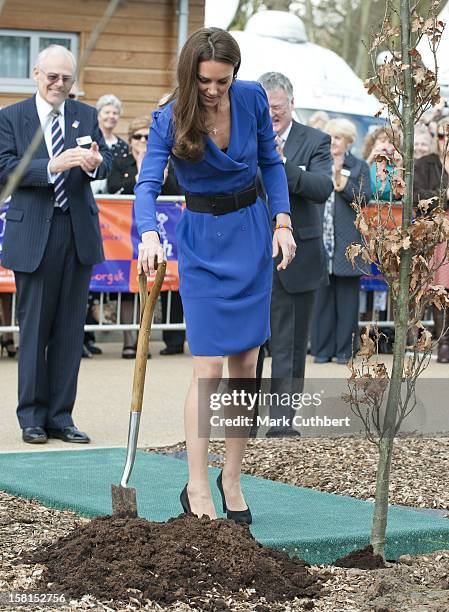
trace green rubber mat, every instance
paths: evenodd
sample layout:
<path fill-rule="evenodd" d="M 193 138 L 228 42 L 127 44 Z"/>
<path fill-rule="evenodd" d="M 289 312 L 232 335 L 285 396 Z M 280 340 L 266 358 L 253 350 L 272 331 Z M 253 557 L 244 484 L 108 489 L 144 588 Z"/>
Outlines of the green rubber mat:
<path fill-rule="evenodd" d="M 255 538 L 262 543 L 298 555 L 313 564 L 328 563 L 356 548 L 364 547 L 369 541 L 373 504 L 349 497 L 325 493 L 245 475 L 241 479 L 245 497 L 252 510 L 254 521 L 251 530 Z M 119 484 L 125 457 L 125 449 L 89 450 L 16 453 L 0 454 L 0 489 L 15 495 L 37 499 L 47 506 L 62 509 L 68 508 L 86 516 L 111 514 L 111 483 Z M 138 452 L 130 485 L 136 487 L 139 515 L 155 521 L 164 521 L 181 513 L 179 495 L 187 479 L 187 462 L 162 455 Z M 404 554 L 419 554 L 441 549 L 449 549 L 449 520 L 406 508 L 391 507 L 389 514 L 386 553 L 386 559 L 395 559 Z M 221 508 L 219 494 L 214 481 L 220 470 L 210 468 L 210 477 L 217 509 Z"/>

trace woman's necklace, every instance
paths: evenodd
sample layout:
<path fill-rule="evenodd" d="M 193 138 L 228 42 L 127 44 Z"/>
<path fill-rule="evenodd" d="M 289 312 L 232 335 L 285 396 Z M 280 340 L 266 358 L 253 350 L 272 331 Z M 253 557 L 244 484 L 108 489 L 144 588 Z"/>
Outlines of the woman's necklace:
<path fill-rule="evenodd" d="M 211 134 L 215 135 L 219 132 L 219 128 L 215 125 L 212 125 L 214 126 L 208 128 L 208 133 Z M 218 109 L 214 114 L 214 120 L 215 122 L 218 118 L 220 114 L 221 110 L 221 97 L 218 103 Z"/>

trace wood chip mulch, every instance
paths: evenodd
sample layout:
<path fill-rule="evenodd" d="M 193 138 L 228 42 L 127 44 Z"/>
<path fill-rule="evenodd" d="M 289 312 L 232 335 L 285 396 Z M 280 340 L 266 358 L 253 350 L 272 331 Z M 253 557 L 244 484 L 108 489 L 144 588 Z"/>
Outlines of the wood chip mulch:
<path fill-rule="evenodd" d="M 366 500 L 374 500 L 378 454 L 376 446 L 363 437 L 352 436 L 333 438 L 306 438 L 256 439 L 249 442 L 243 465 L 244 473 L 297 486 L 306 487 L 325 492 L 347 495 Z M 449 510 L 449 439 L 447 435 L 439 437 L 399 437 L 395 439 L 390 488 L 390 503 L 415 507 Z M 211 455 L 210 466 L 222 467 L 225 446 L 223 441 L 212 441 L 209 448 Z M 147 449 L 150 451 L 171 454 L 185 451 L 185 443 L 180 443 L 172 446 Z"/>
<path fill-rule="evenodd" d="M 204 598 L 193 605 L 186 603 L 176 603 L 169 606 L 161 606 L 153 602 L 141 600 L 137 591 L 127 604 L 111 601 L 100 601 L 88 594 L 79 599 L 52 608 L 46 605 L 7 606 L 0 604 L 0 611 L 29 612 L 84 610 L 102 611 L 117 610 L 125 611 L 142 610 L 180 612 L 254 611 L 259 612 L 300 612 L 313 609 L 317 612 L 413 612 L 420 610 L 435 612 L 447 612 L 449 608 L 449 551 L 440 551 L 428 555 L 415 557 L 405 556 L 398 563 L 387 564 L 387 568 L 369 571 L 328 566 L 311 567 L 310 571 L 328 577 L 324 583 L 322 595 L 316 600 L 299 599 L 279 604 L 262 600 L 245 603 L 244 593 L 238 602 L 229 597 L 224 599 L 205 592 Z M 27 590 L 36 593 L 52 593 L 51 583 L 44 587 L 38 583 L 45 567 L 35 564 L 23 564 L 23 558 L 89 522 L 71 512 L 46 508 L 37 502 L 15 497 L 0 491 L 0 600 L 6 592 Z"/>

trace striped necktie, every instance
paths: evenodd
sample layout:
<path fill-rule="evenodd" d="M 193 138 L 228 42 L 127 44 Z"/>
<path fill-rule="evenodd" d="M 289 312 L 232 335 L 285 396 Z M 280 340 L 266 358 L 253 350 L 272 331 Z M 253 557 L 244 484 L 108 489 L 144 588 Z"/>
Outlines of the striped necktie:
<path fill-rule="evenodd" d="M 54 111 L 51 129 L 52 151 L 53 158 L 62 153 L 64 146 L 64 139 L 59 121 L 60 111 Z M 69 208 L 68 200 L 65 188 L 64 172 L 60 172 L 56 176 L 54 184 L 54 193 L 55 205 L 60 207 L 64 212 Z"/>

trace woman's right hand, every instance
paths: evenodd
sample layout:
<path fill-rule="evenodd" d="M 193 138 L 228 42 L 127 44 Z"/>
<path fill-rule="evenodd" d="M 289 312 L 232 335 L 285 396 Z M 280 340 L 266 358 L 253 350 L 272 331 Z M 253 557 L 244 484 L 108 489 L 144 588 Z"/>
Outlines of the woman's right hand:
<path fill-rule="evenodd" d="M 158 233 L 155 231 L 149 231 L 142 234 L 142 241 L 139 245 L 137 268 L 138 275 L 143 271 L 148 277 L 151 272 L 155 270 L 155 262 L 160 263 L 164 260 L 164 252 L 160 242 Z"/>

